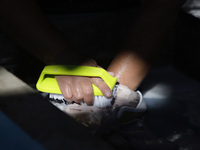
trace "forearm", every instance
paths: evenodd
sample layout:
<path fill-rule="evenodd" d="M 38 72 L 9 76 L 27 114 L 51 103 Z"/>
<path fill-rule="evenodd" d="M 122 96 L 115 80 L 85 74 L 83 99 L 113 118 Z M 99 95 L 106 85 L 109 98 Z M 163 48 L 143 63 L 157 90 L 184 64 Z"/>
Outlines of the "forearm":
<path fill-rule="evenodd" d="M 2 31 L 13 39 L 20 45 L 24 48 L 29 51 L 37 57 L 47 64 L 53 63 L 61 52 L 69 49 L 65 39 L 61 33 L 50 23 L 37 5 L 33 0 L 1 0 L 0 3 L 0 26 Z"/>
<path fill-rule="evenodd" d="M 166 40 L 173 26 L 178 11 L 178 7 L 162 7 L 164 8 L 158 7 L 144 7 L 141 11 L 140 15 L 138 19 L 135 23 L 124 45 L 123 51 L 117 55 L 107 70 L 114 72 L 120 83 L 125 85 L 129 87 L 130 89 L 135 90 L 139 85 L 144 78 L 146 76 L 155 60 L 164 46 Z"/>

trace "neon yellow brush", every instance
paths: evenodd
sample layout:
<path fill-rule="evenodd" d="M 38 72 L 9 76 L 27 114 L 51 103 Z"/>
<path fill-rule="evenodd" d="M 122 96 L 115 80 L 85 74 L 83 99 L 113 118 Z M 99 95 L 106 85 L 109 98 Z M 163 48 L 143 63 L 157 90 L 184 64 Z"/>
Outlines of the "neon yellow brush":
<path fill-rule="evenodd" d="M 117 78 L 113 77 L 110 75 L 109 75 L 107 71 L 101 68 L 93 67 L 89 66 L 85 66 L 65 65 L 53 65 L 51 66 L 46 66 L 43 70 L 40 76 L 36 85 L 36 87 L 39 91 L 47 93 L 50 93 L 49 97 L 52 99 L 65 100 L 61 92 L 57 82 L 55 78 L 55 76 L 60 75 L 64 75 L 81 76 L 94 77 L 98 77 L 102 78 L 112 91 L 114 91 L 117 80 Z M 94 95 L 94 106 L 101 107 L 105 107 L 111 105 L 112 99 L 114 98 L 108 98 L 104 97 L 102 93 L 98 87 L 93 84 L 92 84 Z"/>

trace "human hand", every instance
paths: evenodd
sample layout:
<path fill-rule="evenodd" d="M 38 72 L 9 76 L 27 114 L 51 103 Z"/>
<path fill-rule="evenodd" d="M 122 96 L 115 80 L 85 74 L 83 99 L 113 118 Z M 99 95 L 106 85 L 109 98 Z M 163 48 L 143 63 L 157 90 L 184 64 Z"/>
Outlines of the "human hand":
<path fill-rule="evenodd" d="M 72 102 L 81 103 L 81 102 L 83 99 L 85 103 L 92 106 L 94 97 L 93 91 L 92 84 L 96 85 L 101 91 L 102 92 L 104 96 L 108 98 L 112 96 L 112 92 L 110 88 L 108 86 L 101 78 L 95 77 L 89 77 L 71 76 L 56 76 L 56 79 L 57 81 L 63 96 L 64 96 L 67 101 Z M 82 65 L 89 66 L 99 67 L 95 61 L 94 60 L 90 60 L 88 61 L 83 63 Z M 110 72 L 107 72 L 111 75 L 114 76 L 114 73 Z"/>

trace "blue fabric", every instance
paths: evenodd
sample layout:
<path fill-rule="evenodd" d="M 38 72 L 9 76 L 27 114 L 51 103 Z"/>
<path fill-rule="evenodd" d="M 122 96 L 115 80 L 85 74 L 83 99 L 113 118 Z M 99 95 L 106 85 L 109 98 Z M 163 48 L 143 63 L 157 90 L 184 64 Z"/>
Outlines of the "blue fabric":
<path fill-rule="evenodd" d="M 36 141 L 33 139 L 26 133 L 16 124 L 8 118 L 5 114 L 0 111 L 0 149 L 3 150 L 39 150 L 45 150 L 45 148 Z"/>

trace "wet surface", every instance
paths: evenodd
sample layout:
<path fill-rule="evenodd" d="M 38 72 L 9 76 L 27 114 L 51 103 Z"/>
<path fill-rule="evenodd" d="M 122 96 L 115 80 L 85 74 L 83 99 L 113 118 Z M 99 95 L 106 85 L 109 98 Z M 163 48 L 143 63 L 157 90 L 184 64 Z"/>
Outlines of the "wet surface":
<path fill-rule="evenodd" d="M 199 44 L 200 26 L 199 20 L 182 12 L 179 18 L 174 31 L 163 54 L 158 62 L 139 88 L 143 95 L 148 107 L 148 109 L 146 113 L 128 122 L 124 123 L 115 118 L 105 121 L 98 130 L 92 131 L 93 135 L 100 137 L 116 149 L 124 149 L 139 150 L 143 149 L 154 150 L 159 149 L 176 150 L 196 150 L 200 149 L 200 108 L 199 57 L 197 53 L 200 48 Z M 98 55 L 96 59 L 106 67 L 114 53 L 108 49 L 114 49 L 126 30 L 130 23 L 131 13 L 127 12 L 119 13 L 116 17 L 116 13 L 95 13 L 91 15 L 87 14 L 65 15 L 50 15 L 49 18 L 64 34 L 68 33 L 74 42 L 78 42 L 77 47 L 87 49 L 89 53 L 95 49 Z M 68 134 L 64 126 L 68 124 L 69 119 L 64 119 L 65 124 L 62 124 L 62 120 L 63 114 L 48 104 L 46 105 L 44 101 L 35 103 L 32 96 L 18 99 L 20 103 L 12 98 L 10 102 L 7 98 L 1 104 L 1 110 L 19 125 L 24 129 L 29 128 L 26 132 L 39 141 L 43 144 L 47 140 L 46 147 L 50 146 L 52 141 L 56 142 L 56 138 L 48 139 L 47 132 L 53 132 L 63 143 L 62 138 L 65 134 L 73 137 L 81 133 L 79 131 Z M 1 49 L 0 64 L 19 77 L 34 88 L 38 77 L 44 65 L 32 56 L 24 51 L 3 35 L 0 36 L 1 43 L 0 45 Z M 39 122 L 34 122 L 32 118 L 23 115 L 29 110 L 30 106 L 25 99 L 32 101 L 34 109 L 39 108 L 34 117 L 41 116 L 43 107 L 48 107 L 47 109 L 51 111 L 54 124 L 48 128 L 45 128 L 46 122 L 41 128 Z M 56 117 L 59 121 L 57 122 L 63 125 L 61 129 L 53 129 L 54 125 L 56 126 Z M 81 138 L 78 138 L 75 143 L 82 143 Z M 5 103 L 9 104 L 10 108 L 4 107 Z M 72 123 L 71 129 L 78 127 Z M 41 135 L 47 139 L 43 139 L 36 135 Z M 83 137 L 88 134 L 83 131 Z M 26 103 L 28 105 L 27 109 L 20 109 L 26 107 Z M 59 117 L 54 116 L 54 111 Z M 8 123 L 7 130 L 11 127 Z M 104 30 L 108 34 L 102 34 Z M 33 129 L 38 130 L 34 134 Z M 36 128 L 33 123 L 37 124 Z M 51 124 L 51 120 L 47 123 Z M 45 113 L 48 117 L 48 112 Z M 17 111 L 20 110 L 21 114 Z M 61 132 L 62 128 L 64 132 Z"/>

